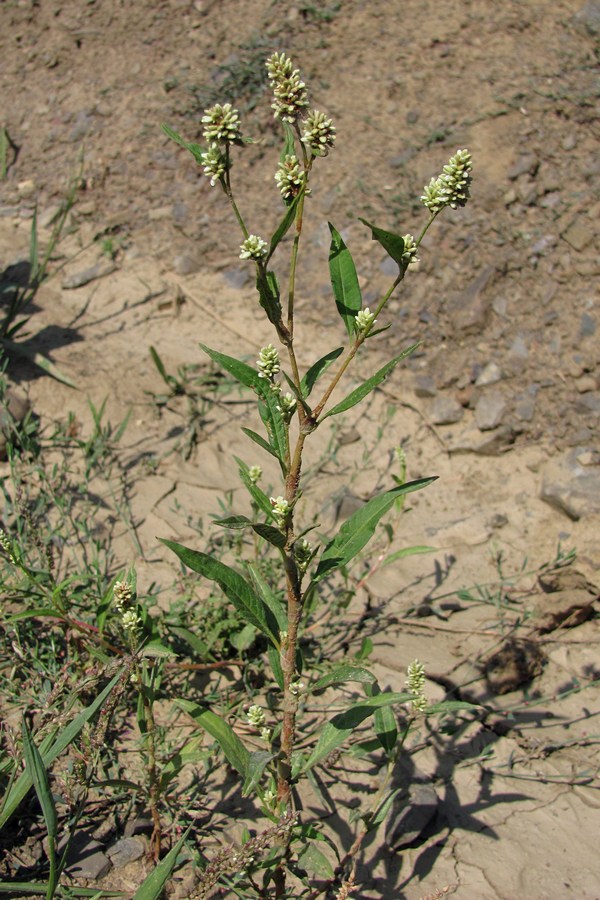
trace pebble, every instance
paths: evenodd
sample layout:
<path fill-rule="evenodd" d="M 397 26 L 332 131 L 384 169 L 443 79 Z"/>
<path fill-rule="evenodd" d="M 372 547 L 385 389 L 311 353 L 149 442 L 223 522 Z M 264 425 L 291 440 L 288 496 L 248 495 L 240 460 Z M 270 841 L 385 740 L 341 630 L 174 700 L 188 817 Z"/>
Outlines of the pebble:
<path fill-rule="evenodd" d="M 249 267 L 236 267 L 225 269 L 222 273 L 222 277 L 227 283 L 227 284 L 236 289 L 243 289 L 249 280 L 251 271 L 254 269 Z"/>
<path fill-rule="evenodd" d="M 139 837 L 131 836 L 133 837 L 124 837 L 108 848 L 106 852 L 114 868 L 120 868 L 142 857 L 146 850 L 146 845 L 144 840 Z"/>
<path fill-rule="evenodd" d="M 480 431 L 487 431 L 492 430 L 500 425 L 506 410 L 506 402 L 502 394 L 498 391 L 486 391 L 481 394 L 476 403 L 474 411 L 476 424 Z"/>
<path fill-rule="evenodd" d="M 101 260 L 93 266 L 66 277 L 62 283 L 62 288 L 65 290 L 75 289 L 84 286 L 93 281 L 110 274 L 116 270 L 116 265 L 109 261 Z"/>
<path fill-rule="evenodd" d="M 486 289 L 491 282 L 495 271 L 494 267 L 486 267 L 464 290 L 450 298 L 447 307 L 452 326 L 455 331 L 464 333 L 465 335 L 479 333 L 485 328 L 491 304 L 490 298 L 485 296 Z"/>
<path fill-rule="evenodd" d="M 588 0 L 575 15 L 572 20 L 576 28 L 582 32 L 593 36 L 600 35 L 600 3 L 593 0 Z"/>
<path fill-rule="evenodd" d="M 596 331 L 596 322 L 594 318 L 587 313 L 583 313 L 581 317 L 580 324 L 580 337 L 586 337 L 594 335 Z"/>
<path fill-rule="evenodd" d="M 436 396 L 437 392 L 436 383 L 432 376 L 423 374 L 420 374 L 415 376 L 415 383 L 414 392 L 417 397 L 424 398 L 430 398 Z"/>
<path fill-rule="evenodd" d="M 507 423 L 493 430 L 483 433 L 478 428 L 469 428 L 460 433 L 453 441 L 448 443 L 448 449 L 450 453 L 473 453 L 485 456 L 497 456 L 507 451 L 513 443 L 516 435 L 514 429 Z"/>
<path fill-rule="evenodd" d="M 431 421 L 436 425 L 446 425 L 453 424 L 461 420 L 464 414 L 464 409 L 457 401 L 450 397 L 446 397 L 439 395 L 433 402 L 430 412 Z"/>
<path fill-rule="evenodd" d="M 173 259 L 173 269 L 175 273 L 181 276 L 185 276 L 199 271 L 200 265 L 197 259 L 187 254 L 180 254 Z"/>
<path fill-rule="evenodd" d="M 531 175 L 535 175 L 539 167 L 539 159 L 533 154 L 524 154 L 517 159 L 508 169 L 507 175 L 510 180 L 515 180 L 521 176 L 526 174 Z"/>
<path fill-rule="evenodd" d="M 499 382 L 502 378 L 502 371 L 496 362 L 492 361 L 486 365 L 477 378 L 475 382 L 475 387 L 480 387 L 492 385 Z"/>
<path fill-rule="evenodd" d="M 18 183 L 17 187 L 17 191 L 19 195 L 22 199 L 26 199 L 34 196 L 37 189 L 36 182 L 32 179 L 28 179 Z"/>
<path fill-rule="evenodd" d="M 582 375 L 575 381 L 575 385 L 576 389 L 579 393 L 585 393 L 597 390 L 597 385 L 596 380 L 593 376 L 589 375 Z"/>
<path fill-rule="evenodd" d="M 66 871 L 72 878 L 82 878 L 92 880 L 98 880 L 108 873 L 111 867 L 111 862 L 103 851 L 103 845 L 98 842 L 85 832 L 76 832 L 70 842 L 67 857 Z"/>
<path fill-rule="evenodd" d="M 594 240 L 594 231 L 584 223 L 578 220 L 562 233 L 561 237 L 574 249 L 579 252 Z"/>
<path fill-rule="evenodd" d="M 567 515 L 570 519 L 575 520 L 600 512 L 600 466 L 581 465 L 580 461 L 582 454 L 593 453 L 594 448 L 576 447 L 550 460 L 543 469 L 540 495 L 542 500 Z"/>

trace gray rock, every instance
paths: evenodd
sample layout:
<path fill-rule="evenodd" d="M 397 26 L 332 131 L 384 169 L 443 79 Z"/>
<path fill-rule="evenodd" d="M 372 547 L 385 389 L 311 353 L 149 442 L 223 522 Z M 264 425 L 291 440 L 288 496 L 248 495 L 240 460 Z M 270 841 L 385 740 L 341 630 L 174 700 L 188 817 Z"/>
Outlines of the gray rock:
<path fill-rule="evenodd" d="M 421 374 L 415 377 L 415 386 L 414 391 L 416 396 L 422 398 L 428 398 L 436 396 L 437 392 L 436 383 L 432 376 Z"/>
<path fill-rule="evenodd" d="M 496 363 L 492 361 L 486 365 L 475 381 L 475 386 L 478 387 L 488 386 L 499 382 L 502 378 L 502 372 L 500 368 Z"/>
<path fill-rule="evenodd" d="M 67 857 L 66 871 L 72 878 L 83 878 L 91 880 L 98 880 L 108 873 L 111 867 L 111 862 L 103 851 L 103 845 L 98 842 L 85 832 L 76 832 L 70 842 Z M 59 850 L 64 849 L 64 841 L 63 846 L 59 845 Z"/>
<path fill-rule="evenodd" d="M 124 837 L 108 848 L 107 854 L 114 868 L 120 868 L 142 857 L 146 851 L 146 845 L 143 838 L 131 836 L 133 837 Z"/>
<path fill-rule="evenodd" d="M 411 844 L 419 838 L 436 815 L 439 803 L 439 799 L 432 785 L 427 783 L 415 783 L 409 788 L 407 793 L 403 792 L 399 793 L 393 802 L 387 824 L 385 837 L 386 843 L 391 849 L 398 850 Z"/>
<path fill-rule="evenodd" d="M 517 159 L 509 168 L 507 173 L 509 180 L 515 180 L 521 176 L 526 174 L 531 175 L 535 175 L 539 167 L 539 159 L 533 154 L 524 154 Z"/>
<path fill-rule="evenodd" d="M 515 407 L 515 413 L 518 419 L 525 422 L 529 422 L 533 420 L 535 413 L 536 398 L 537 390 L 535 386 L 531 386 L 527 391 L 516 398 Z"/>
<path fill-rule="evenodd" d="M 136 818 L 127 822 L 124 829 L 124 833 L 125 837 L 129 837 L 140 834 L 150 834 L 153 830 L 153 823 L 151 818 L 144 816 L 137 816 Z"/>
<path fill-rule="evenodd" d="M 173 261 L 173 269 L 177 275 L 185 276 L 199 271 L 200 265 L 197 259 L 190 255 L 184 253 L 175 257 Z"/>
<path fill-rule="evenodd" d="M 481 433 L 477 428 L 468 428 L 461 432 L 453 441 L 448 443 L 448 449 L 450 453 L 473 453 L 486 456 L 495 456 L 500 455 L 508 450 L 514 441 L 515 437 L 515 430 L 510 425 L 503 425 L 492 431 Z"/>
<path fill-rule="evenodd" d="M 229 268 L 223 271 L 222 276 L 228 285 L 237 289 L 242 289 L 247 283 L 250 277 L 250 273 L 254 271 L 254 267 L 249 266 L 244 268 L 237 267 L 235 268 Z"/>
<path fill-rule="evenodd" d="M 481 332 L 486 324 L 491 304 L 491 299 L 485 296 L 486 289 L 493 279 L 495 272 L 494 267 L 486 267 L 465 290 L 452 296 L 447 305 L 451 323 L 455 331 L 465 334 L 475 334 Z"/>
<path fill-rule="evenodd" d="M 600 467 L 596 462 L 593 448 L 577 447 L 547 462 L 542 472 L 541 499 L 567 515 L 573 521 L 589 515 L 600 512 Z"/>
<path fill-rule="evenodd" d="M 594 240 L 594 231 L 590 226 L 583 222 L 577 220 L 568 228 L 562 233 L 562 237 L 571 247 L 577 251 L 581 251 Z"/>
<path fill-rule="evenodd" d="M 76 289 L 85 285 L 93 281 L 110 274 L 115 271 L 117 267 L 114 263 L 105 260 L 101 260 L 93 266 L 66 277 L 61 284 L 64 290 Z"/>
<path fill-rule="evenodd" d="M 577 400 L 576 407 L 577 411 L 583 412 L 584 414 L 589 412 L 593 414 L 597 414 L 600 413 L 600 392 L 596 391 L 591 391 L 580 396 Z"/>
<path fill-rule="evenodd" d="M 593 0 L 589 0 L 575 15 L 572 20 L 576 28 L 582 33 L 592 35 L 600 35 L 600 3 Z"/>
<path fill-rule="evenodd" d="M 457 401 L 450 397 L 438 396 L 433 402 L 430 413 L 431 421 L 437 425 L 444 425 L 453 424 L 461 420 L 464 414 L 464 409 Z"/>
<path fill-rule="evenodd" d="M 594 335 L 596 328 L 596 322 L 594 318 L 587 313 L 583 313 L 581 318 L 580 329 L 580 337 L 586 337 Z"/>
<path fill-rule="evenodd" d="M 498 391 L 485 391 L 477 400 L 474 411 L 476 424 L 480 431 L 484 431 L 493 430 L 501 424 L 506 408 L 506 402 L 502 394 Z"/>

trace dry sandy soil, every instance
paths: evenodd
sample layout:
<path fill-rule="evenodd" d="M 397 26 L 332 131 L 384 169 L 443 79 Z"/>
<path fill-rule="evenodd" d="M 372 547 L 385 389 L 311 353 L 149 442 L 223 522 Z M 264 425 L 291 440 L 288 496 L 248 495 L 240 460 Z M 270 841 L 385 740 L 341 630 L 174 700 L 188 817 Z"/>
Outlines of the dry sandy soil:
<path fill-rule="evenodd" d="M 398 522 L 391 552 L 407 543 L 432 544 L 436 552 L 383 567 L 377 557 L 356 602 L 357 616 L 369 598 L 377 675 L 385 686 L 402 690 L 406 664 L 416 656 L 426 664 L 431 697 L 457 696 L 485 704 L 486 714 L 451 734 L 422 733 L 411 760 L 440 797 L 436 817 L 400 852 L 367 846 L 359 871 L 362 898 L 395 898 L 600 898 L 598 743 L 599 687 L 597 597 L 600 580 L 600 391 L 598 82 L 599 3 L 570 0 L 491 3 L 480 0 L 278 3 L 261 0 L 4 2 L 0 4 L 0 121 L 12 141 L 7 176 L 0 184 L 0 269 L 25 259 L 34 203 L 47 226 L 83 151 L 83 180 L 61 248 L 61 267 L 39 293 L 29 328 L 33 344 L 77 384 L 73 391 L 19 361 L 9 369 L 45 425 L 74 413 L 83 433 L 90 427 L 88 396 L 116 423 L 133 408 L 123 451 L 135 489 L 131 499 L 142 555 L 124 534 L 116 546 L 121 564 L 137 564 L 140 582 L 171 577 L 156 535 L 190 542 L 196 535 L 185 520 L 214 512 L 224 489 L 241 495 L 230 451 L 253 463 L 253 450 L 239 430 L 248 407 L 216 406 L 188 460 L 182 454 L 186 404 L 170 403 L 159 417 L 150 397 L 165 390 L 148 352 L 155 345 L 169 371 L 202 360 L 197 342 L 255 360 L 258 349 L 273 339 L 256 303 L 249 270 L 238 258 L 240 237 L 224 200 L 186 153 L 161 134 L 161 121 L 197 141 L 202 108 L 215 101 L 234 101 L 256 143 L 235 157 L 234 184 L 252 229 L 266 235 L 282 213 L 273 176 L 280 147 L 261 68 L 271 51 L 285 49 L 301 69 L 316 106 L 331 114 L 339 133 L 336 149 L 315 170 L 298 297 L 298 342 L 303 367 L 337 344 L 342 334 L 327 280 L 328 218 L 343 234 L 356 258 L 364 294 L 371 306 L 394 273 L 358 216 L 391 230 L 417 232 L 425 217 L 418 201 L 423 186 L 458 147 L 469 147 L 475 163 L 471 203 L 435 222 L 422 249 L 421 262 L 388 309 L 392 326 L 353 371 L 354 384 L 416 339 L 423 343 L 356 415 L 348 414 L 332 437 L 318 432 L 308 452 L 321 473 L 308 485 L 304 507 L 331 524 L 392 479 L 394 446 L 406 450 L 409 478 L 438 474 L 436 484 L 413 496 Z M 555 559 L 558 546 L 577 560 L 541 585 L 537 570 Z M 106 876 L 103 885 L 134 888 L 139 871 Z M 72 279 L 99 263 L 95 276 L 78 288 Z"/>

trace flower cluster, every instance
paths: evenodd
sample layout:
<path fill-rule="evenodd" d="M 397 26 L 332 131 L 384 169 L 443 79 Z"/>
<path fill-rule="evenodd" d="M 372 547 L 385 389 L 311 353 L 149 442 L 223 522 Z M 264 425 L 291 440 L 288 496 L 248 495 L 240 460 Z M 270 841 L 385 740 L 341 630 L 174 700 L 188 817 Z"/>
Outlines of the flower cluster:
<path fill-rule="evenodd" d="M 289 502 L 281 496 L 275 498 L 271 497 L 270 500 L 273 516 L 279 528 L 284 528 L 290 511 Z"/>
<path fill-rule="evenodd" d="M 261 738 L 266 741 L 269 741 L 271 736 L 271 731 L 266 725 L 265 715 L 262 709 L 256 705 L 252 705 L 248 710 L 247 717 L 250 724 L 255 728 L 260 731 Z"/>
<path fill-rule="evenodd" d="M 0 528 L 0 545 L 8 557 L 10 561 L 14 564 L 15 562 L 15 558 L 13 554 L 13 550 L 12 543 L 4 530 Z"/>
<path fill-rule="evenodd" d="M 420 261 L 417 255 L 418 248 L 413 236 L 410 234 L 403 235 L 404 249 L 402 256 L 402 261 L 409 265 Z"/>
<path fill-rule="evenodd" d="M 261 348 L 257 365 L 259 372 L 259 377 L 268 379 L 272 382 L 275 376 L 280 370 L 280 364 L 278 351 L 271 343 L 265 347 Z"/>
<path fill-rule="evenodd" d="M 469 188 L 471 181 L 471 174 L 472 166 L 471 155 L 467 149 L 457 151 L 443 168 L 442 173 L 436 178 L 432 178 L 429 184 L 424 187 L 424 192 L 420 199 L 425 206 L 434 214 L 447 206 L 454 208 L 464 206 L 469 198 Z"/>
<path fill-rule="evenodd" d="M 301 80 L 299 70 L 293 68 L 292 61 L 284 54 L 275 53 L 266 61 L 266 67 L 274 97 L 274 102 L 272 106 L 276 118 L 292 123 L 296 122 L 302 113 L 308 106 L 307 92 L 305 83 Z"/>
<path fill-rule="evenodd" d="M 407 666 L 407 675 L 406 684 L 410 692 L 414 695 L 411 701 L 411 705 L 414 712 L 424 712 L 428 705 L 427 699 L 424 693 L 425 681 L 425 669 L 423 664 L 419 660 L 415 660 Z"/>
<path fill-rule="evenodd" d="M 205 127 L 203 132 L 206 142 L 211 146 L 215 143 L 219 144 L 242 143 L 238 110 L 237 112 L 230 103 L 218 104 L 206 109 L 201 121 Z"/>
<path fill-rule="evenodd" d="M 292 416 L 296 409 L 297 405 L 296 399 L 290 392 L 286 392 L 286 395 L 280 394 L 279 399 L 278 409 L 281 413 L 284 420 L 287 424 L 291 420 Z"/>
<path fill-rule="evenodd" d="M 376 320 L 374 314 L 370 311 L 369 307 L 366 307 L 359 311 L 355 318 L 355 322 L 356 328 L 359 334 L 363 334 L 372 327 Z"/>
<path fill-rule="evenodd" d="M 311 110 L 304 124 L 304 129 L 302 135 L 302 140 L 309 148 L 314 156 L 327 156 L 329 148 L 332 148 L 336 138 L 336 130 L 330 119 L 320 112 L 316 110 Z"/>
<path fill-rule="evenodd" d="M 117 610 L 122 613 L 130 606 L 133 600 L 133 590 L 130 584 L 126 582 L 116 581 L 113 587 L 113 597 Z"/>
<path fill-rule="evenodd" d="M 250 234 L 248 237 L 240 247 L 240 259 L 250 259 L 258 261 L 263 259 L 267 256 L 268 250 L 268 246 L 267 242 L 257 235 Z"/>
<path fill-rule="evenodd" d="M 285 156 L 284 160 L 280 161 L 277 172 L 274 177 L 278 185 L 281 194 L 284 200 L 289 202 L 297 196 L 306 179 L 306 174 L 301 168 L 298 158 L 293 154 Z"/>
<path fill-rule="evenodd" d="M 218 144 L 214 143 L 208 151 L 202 153 L 201 157 L 204 168 L 203 171 L 206 176 L 210 178 L 211 187 L 224 176 L 226 169 L 226 159 L 219 148 Z"/>
<path fill-rule="evenodd" d="M 258 465 L 254 465 L 249 467 L 248 476 L 252 484 L 257 484 L 262 476 L 262 468 Z"/>
<path fill-rule="evenodd" d="M 305 572 L 309 564 L 313 554 L 313 549 L 310 543 L 305 538 L 301 538 L 294 543 L 294 555 L 298 569 L 301 573 Z"/>

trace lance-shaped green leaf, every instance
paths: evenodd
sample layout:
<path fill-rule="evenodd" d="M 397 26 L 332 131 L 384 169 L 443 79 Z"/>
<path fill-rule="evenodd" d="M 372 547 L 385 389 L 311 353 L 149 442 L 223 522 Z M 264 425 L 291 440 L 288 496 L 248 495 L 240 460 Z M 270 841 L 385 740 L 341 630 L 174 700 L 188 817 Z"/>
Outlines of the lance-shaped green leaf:
<path fill-rule="evenodd" d="M 288 628 L 287 611 L 281 600 L 273 590 L 268 582 L 263 576 L 258 566 L 248 563 L 247 567 L 257 591 L 276 618 L 280 633 Z"/>
<path fill-rule="evenodd" d="M 393 752 L 397 742 L 398 734 L 396 719 L 393 710 L 388 705 L 377 709 L 374 715 L 374 728 L 377 739 L 389 758 Z M 367 695 L 372 697 L 380 694 L 381 692 L 378 684 L 374 684 L 365 688 Z"/>
<path fill-rule="evenodd" d="M 270 389 L 269 383 L 265 381 L 259 388 L 261 399 L 258 406 L 260 415 L 267 431 L 270 443 L 280 464 L 284 476 L 286 475 L 285 462 L 288 446 L 287 432 L 279 406 L 279 396 Z"/>
<path fill-rule="evenodd" d="M 351 255 L 341 236 L 330 222 L 328 223 L 332 238 L 330 246 L 329 262 L 330 278 L 338 311 L 344 323 L 350 339 L 355 338 L 355 317 L 362 307 L 362 297 L 355 265 Z"/>
<path fill-rule="evenodd" d="M 205 165 L 202 156 L 204 149 L 196 143 L 186 141 L 180 134 L 164 123 L 161 126 L 164 133 L 172 140 L 180 146 L 189 151 L 193 156 L 196 162 L 200 165 Z"/>
<path fill-rule="evenodd" d="M 302 191 L 295 197 L 290 205 L 287 209 L 285 215 L 275 231 L 271 239 L 267 260 L 269 260 L 280 242 L 285 236 L 293 223 L 295 219 L 299 201 L 303 195 Z"/>
<path fill-rule="evenodd" d="M 228 528 L 235 529 L 243 529 L 249 527 L 258 535 L 279 549 L 283 549 L 286 542 L 285 536 L 280 530 L 273 526 L 266 523 L 254 522 L 242 515 L 236 515 L 221 519 L 215 520 L 215 524 Z"/>
<path fill-rule="evenodd" d="M 54 736 L 50 736 L 41 743 L 39 750 L 42 757 L 43 763 L 46 768 L 73 742 L 86 723 L 99 711 L 120 679 L 121 674 L 117 674 L 92 703 L 78 714 L 60 733 L 54 741 Z M 32 785 L 31 773 L 26 770 L 14 782 L 5 796 L 0 813 L 0 830 L 15 811 L 27 794 Z"/>
<path fill-rule="evenodd" d="M 280 297 L 280 290 L 275 273 L 271 271 L 266 271 L 263 267 L 258 267 L 256 286 L 259 296 L 259 303 L 264 310 L 270 322 L 276 325 L 281 322 L 282 316 Z"/>
<path fill-rule="evenodd" d="M 419 479 L 396 487 L 373 497 L 345 521 L 337 534 L 325 548 L 319 561 L 313 581 L 313 585 L 333 571 L 345 565 L 355 558 L 374 534 L 377 524 L 385 513 L 389 511 L 399 496 L 424 488 L 436 480 L 437 476 Z"/>
<path fill-rule="evenodd" d="M 210 710 L 191 701 L 179 698 L 174 700 L 175 705 L 193 718 L 196 724 L 209 733 L 219 744 L 230 765 L 246 780 L 249 774 L 250 753 L 228 723 Z"/>
<path fill-rule="evenodd" d="M 328 353 L 311 366 L 302 379 L 301 384 L 302 392 L 304 397 L 308 397 L 312 391 L 314 386 L 318 380 L 335 360 L 337 360 L 342 353 L 344 348 L 339 347 Z"/>
<path fill-rule="evenodd" d="M 159 900 L 163 895 L 164 888 L 173 871 L 183 844 L 189 832 L 189 826 L 177 843 L 157 865 L 153 871 L 147 876 L 134 895 L 133 900 Z"/>
<path fill-rule="evenodd" d="M 253 389 L 259 390 L 261 381 L 258 370 L 235 358 L 231 357 L 212 349 L 201 343 L 198 345 L 209 357 L 226 371 L 232 375 L 242 384 Z"/>
<path fill-rule="evenodd" d="M 309 691 L 313 693 L 335 684 L 355 682 L 353 683 L 373 684 L 376 680 L 375 676 L 365 668 L 346 664 L 341 664 L 336 666 L 328 673 L 309 686 Z"/>
<path fill-rule="evenodd" d="M 259 509 L 260 509 L 268 516 L 272 516 L 272 507 L 269 499 L 267 496 L 256 483 L 251 480 L 249 467 L 239 458 L 234 455 L 234 459 L 238 465 L 238 469 L 241 480 Z"/>
<path fill-rule="evenodd" d="M 394 233 L 386 231 L 370 223 L 364 219 L 359 217 L 361 222 L 371 229 L 372 235 L 372 239 L 378 241 L 388 254 L 398 265 L 400 269 L 406 268 L 402 258 L 404 251 L 404 241 L 402 237 Z"/>
<path fill-rule="evenodd" d="M 273 754 L 268 751 L 254 751 L 249 754 L 246 778 L 242 790 L 242 796 L 246 797 L 255 791 L 266 767 L 274 758 Z"/>
<path fill-rule="evenodd" d="M 58 821 L 56 809 L 49 782 L 48 774 L 41 755 L 33 740 L 24 717 L 22 723 L 23 750 L 27 769 L 29 773 L 41 807 L 48 835 L 53 841 L 57 838 Z"/>
<path fill-rule="evenodd" d="M 382 707 L 409 702 L 414 696 L 410 693 L 404 693 L 384 692 L 367 700 L 357 702 L 347 710 L 338 714 L 322 728 L 316 745 L 309 757 L 303 764 L 302 771 L 305 772 L 314 766 L 334 750 L 342 745 L 348 738 L 362 723 L 366 719 L 374 714 L 376 710 Z"/>
<path fill-rule="evenodd" d="M 424 711 L 426 715 L 437 715 L 461 711 L 473 711 L 481 708 L 479 705 L 466 702 L 467 701 L 442 701 L 427 707 Z"/>
<path fill-rule="evenodd" d="M 240 574 L 214 557 L 204 553 L 184 547 L 177 543 L 164 539 L 160 539 L 162 543 L 174 552 L 187 567 L 218 584 L 226 596 L 240 613 L 246 621 L 258 628 L 267 638 L 277 644 L 278 640 L 278 633 L 277 624 L 269 608 Z"/>
<path fill-rule="evenodd" d="M 242 432 L 248 436 L 251 440 L 275 458 L 278 459 L 277 454 L 271 445 L 260 435 L 248 428 L 242 427 Z"/>
<path fill-rule="evenodd" d="M 343 400 L 323 415 L 322 419 L 339 414 L 346 411 L 356 405 L 386 379 L 400 361 L 410 355 L 420 344 L 416 343 L 405 350 L 382 367 L 377 373 L 354 390 Z"/>

